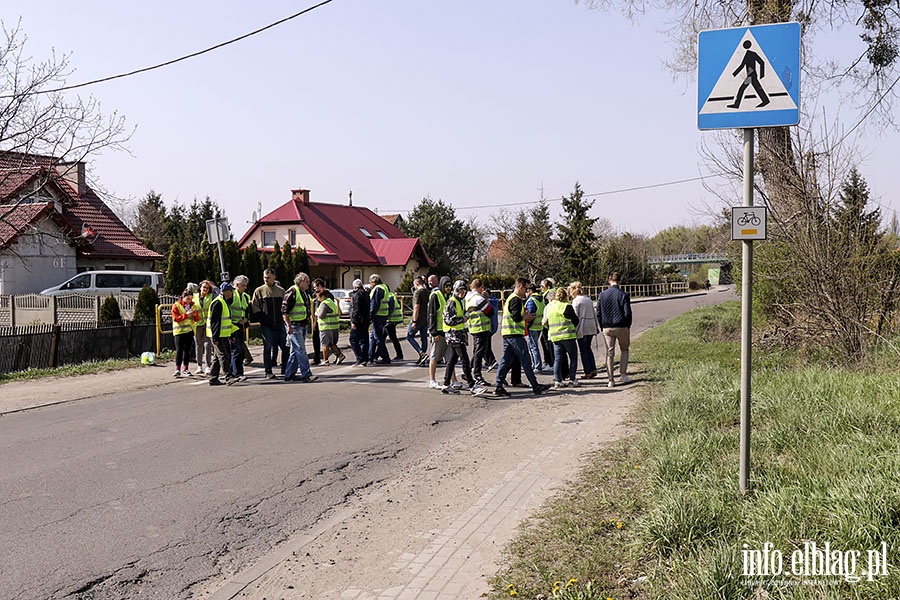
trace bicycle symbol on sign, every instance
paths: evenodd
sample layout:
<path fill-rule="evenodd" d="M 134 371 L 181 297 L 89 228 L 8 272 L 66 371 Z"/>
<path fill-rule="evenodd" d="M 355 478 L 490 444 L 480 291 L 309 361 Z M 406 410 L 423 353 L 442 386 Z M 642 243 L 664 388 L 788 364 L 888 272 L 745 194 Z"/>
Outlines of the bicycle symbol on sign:
<path fill-rule="evenodd" d="M 757 226 L 761 224 L 761 219 L 754 213 L 750 211 L 745 211 L 742 216 L 738 218 L 737 223 L 740 226 L 748 225 L 753 225 Z"/>

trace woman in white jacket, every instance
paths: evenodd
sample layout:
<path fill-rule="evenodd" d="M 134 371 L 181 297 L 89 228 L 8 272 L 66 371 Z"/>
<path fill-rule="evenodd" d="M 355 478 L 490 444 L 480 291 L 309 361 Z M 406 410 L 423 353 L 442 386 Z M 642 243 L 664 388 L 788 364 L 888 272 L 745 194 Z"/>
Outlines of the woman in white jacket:
<path fill-rule="evenodd" d="M 583 371 L 582 379 L 591 379 L 597 376 L 596 362 L 592 347 L 593 338 L 599 333 L 599 327 L 593 303 L 589 297 L 583 293 L 581 281 L 574 281 L 569 286 L 569 294 L 572 298 L 572 304 L 578 318 L 577 333 L 577 344 L 579 349 Z"/>

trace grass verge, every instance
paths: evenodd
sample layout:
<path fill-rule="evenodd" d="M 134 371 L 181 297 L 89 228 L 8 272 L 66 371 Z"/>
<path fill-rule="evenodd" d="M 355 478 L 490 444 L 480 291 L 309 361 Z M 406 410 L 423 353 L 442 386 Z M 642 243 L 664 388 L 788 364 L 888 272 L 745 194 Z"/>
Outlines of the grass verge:
<path fill-rule="evenodd" d="M 742 498 L 738 491 L 739 404 L 739 303 L 695 310 L 641 335 L 632 351 L 643 380 L 649 380 L 638 434 L 592 456 L 568 491 L 556 497 L 524 524 L 518 537 L 506 548 L 506 567 L 494 578 L 492 598 L 622 599 L 627 598 L 858 598 L 900 598 L 900 487 L 900 378 L 892 361 L 876 357 L 866 372 L 795 363 L 787 356 L 757 353 L 753 367 L 751 492 Z"/>
<path fill-rule="evenodd" d="M 124 359 L 112 359 L 101 361 L 93 361 L 55 368 L 35 369 L 0 374 L 0 384 L 18 381 L 27 381 L 57 376 L 57 377 L 72 376 L 142 367 L 139 357 Z M 156 356 L 157 362 L 162 362 L 174 358 L 174 352 L 164 352 Z"/>

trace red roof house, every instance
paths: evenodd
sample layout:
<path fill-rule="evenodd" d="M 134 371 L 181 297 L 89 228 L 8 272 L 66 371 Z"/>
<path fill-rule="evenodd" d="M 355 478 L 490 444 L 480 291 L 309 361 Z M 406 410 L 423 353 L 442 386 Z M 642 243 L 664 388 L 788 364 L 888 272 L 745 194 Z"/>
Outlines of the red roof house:
<path fill-rule="evenodd" d="M 409 269 L 423 273 L 434 264 L 417 238 L 409 238 L 399 229 L 366 207 L 310 202 L 308 189 L 293 190 L 291 200 L 257 220 L 238 242 L 242 250 L 255 242 L 259 249 L 271 251 L 277 241 L 281 246 L 289 242 L 292 248 L 304 248 L 309 257 L 311 276 L 323 278 L 330 287 L 349 288 L 355 278 L 366 280 L 371 273 L 378 273 L 391 288 L 396 288 Z"/>
<path fill-rule="evenodd" d="M 17 294 L 34 292 L 59 283 L 84 270 L 109 269 L 150 270 L 154 262 L 163 258 L 159 253 L 148 250 L 87 184 L 84 162 L 64 162 L 54 157 L 0 151 L 0 251 L 5 267 L 0 270 L 0 294 Z"/>

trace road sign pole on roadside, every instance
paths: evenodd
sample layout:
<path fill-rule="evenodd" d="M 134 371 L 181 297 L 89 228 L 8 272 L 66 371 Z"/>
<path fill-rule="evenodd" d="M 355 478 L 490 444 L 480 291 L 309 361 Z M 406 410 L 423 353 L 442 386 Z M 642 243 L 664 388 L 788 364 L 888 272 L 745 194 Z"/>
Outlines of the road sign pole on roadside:
<path fill-rule="evenodd" d="M 741 331 L 741 373 L 740 440 L 739 485 L 741 495 L 746 494 L 749 489 L 751 414 L 750 408 L 751 390 L 751 358 L 753 255 L 753 240 L 742 240 L 742 308 Z M 744 128 L 743 207 L 753 207 L 754 139 L 754 128 Z"/>

